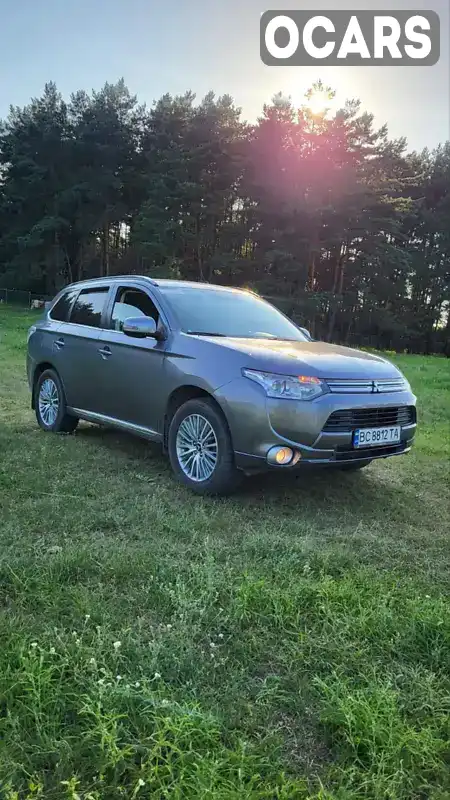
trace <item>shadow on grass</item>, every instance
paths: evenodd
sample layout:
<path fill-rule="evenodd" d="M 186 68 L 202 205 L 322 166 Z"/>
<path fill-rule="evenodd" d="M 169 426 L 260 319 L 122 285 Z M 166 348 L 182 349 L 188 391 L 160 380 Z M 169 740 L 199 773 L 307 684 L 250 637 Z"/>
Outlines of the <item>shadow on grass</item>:
<path fill-rule="evenodd" d="M 405 483 L 393 487 L 389 485 L 389 476 L 380 472 L 387 463 L 381 459 L 363 471 L 347 472 L 332 468 L 309 466 L 292 471 L 269 472 L 245 478 L 231 499 L 233 504 L 256 506 L 266 513 L 268 506 L 278 505 L 282 500 L 284 513 L 298 513 L 299 504 L 306 512 L 325 512 L 325 518 L 337 512 L 354 515 L 356 521 L 365 517 L 386 516 L 391 519 L 400 513 L 402 517 L 408 510 L 417 505 L 414 489 Z M 163 455 L 161 446 L 111 428 L 87 425 L 81 425 L 77 432 L 77 436 L 122 457 L 138 469 L 150 466 L 158 477 L 172 481 L 174 486 L 193 501 L 199 500 L 191 491 L 181 489 L 175 482 L 168 459 Z M 231 503 L 229 498 L 210 498 L 209 502 L 220 504 Z M 333 524 L 339 524 L 339 517 L 334 517 Z M 401 459 L 391 459 L 400 465 Z"/>

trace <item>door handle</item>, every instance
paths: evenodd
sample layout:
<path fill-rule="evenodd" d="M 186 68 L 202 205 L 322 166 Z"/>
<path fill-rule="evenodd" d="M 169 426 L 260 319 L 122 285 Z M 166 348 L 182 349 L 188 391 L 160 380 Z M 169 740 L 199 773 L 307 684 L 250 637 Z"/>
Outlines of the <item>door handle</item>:
<path fill-rule="evenodd" d="M 98 351 L 104 360 L 108 358 L 112 355 L 112 352 L 110 348 L 106 346 L 105 348 L 100 348 Z"/>
<path fill-rule="evenodd" d="M 54 346 L 58 349 L 62 349 L 65 345 L 65 342 L 63 338 L 59 338 L 54 342 Z"/>

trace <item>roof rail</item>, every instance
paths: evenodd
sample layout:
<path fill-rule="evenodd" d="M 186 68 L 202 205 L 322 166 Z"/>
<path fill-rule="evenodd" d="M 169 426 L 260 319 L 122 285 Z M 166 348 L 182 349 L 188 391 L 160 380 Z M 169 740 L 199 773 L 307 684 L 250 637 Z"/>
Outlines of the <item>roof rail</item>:
<path fill-rule="evenodd" d="M 157 286 L 157 282 L 152 278 L 150 276 L 137 274 L 122 274 L 118 275 L 98 276 L 97 277 L 87 278 L 72 282 L 70 285 L 75 285 L 87 283 L 124 280 L 143 279 L 155 286 Z"/>

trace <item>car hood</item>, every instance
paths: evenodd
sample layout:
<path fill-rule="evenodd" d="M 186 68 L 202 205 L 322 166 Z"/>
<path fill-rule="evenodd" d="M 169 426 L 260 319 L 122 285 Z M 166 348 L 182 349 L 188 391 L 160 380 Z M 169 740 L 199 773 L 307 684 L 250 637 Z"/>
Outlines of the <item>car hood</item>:
<path fill-rule="evenodd" d="M 242 367 L 289 374 L 302 374 L 325 378 L 371 379 L 396 378 L 401 374 L 397 368 L 380 356 L 346 347 L 320 342 L 303 342 L 261 339 L 230 338 L 213 339 L 218 347 L 243 353 Z"/>

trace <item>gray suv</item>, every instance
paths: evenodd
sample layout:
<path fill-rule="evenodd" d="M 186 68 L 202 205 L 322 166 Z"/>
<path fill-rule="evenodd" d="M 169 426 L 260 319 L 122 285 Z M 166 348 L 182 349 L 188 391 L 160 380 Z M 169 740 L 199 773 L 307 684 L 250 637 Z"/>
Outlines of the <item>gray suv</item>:
<path fill-rule="evenodd" d="M 251 292 L 205 284 L 127 276 L 82 281 L 66 287 L 28 333 L 27 374 L 38 424 L 46 431 L 74 432 L 79 420 L 113 426 L 162 444 L 177 478 L 198 493 L 223 494 L 232 491 L 241 475 L 268 470 L 293 470 L 312 464 L 352 470 L 367 466 L 372 460 L 408 453 L 416 431 L 416 400 L 407 381 L 397 368 L 380 356 L 316 341 L 275 308 Z"/>

